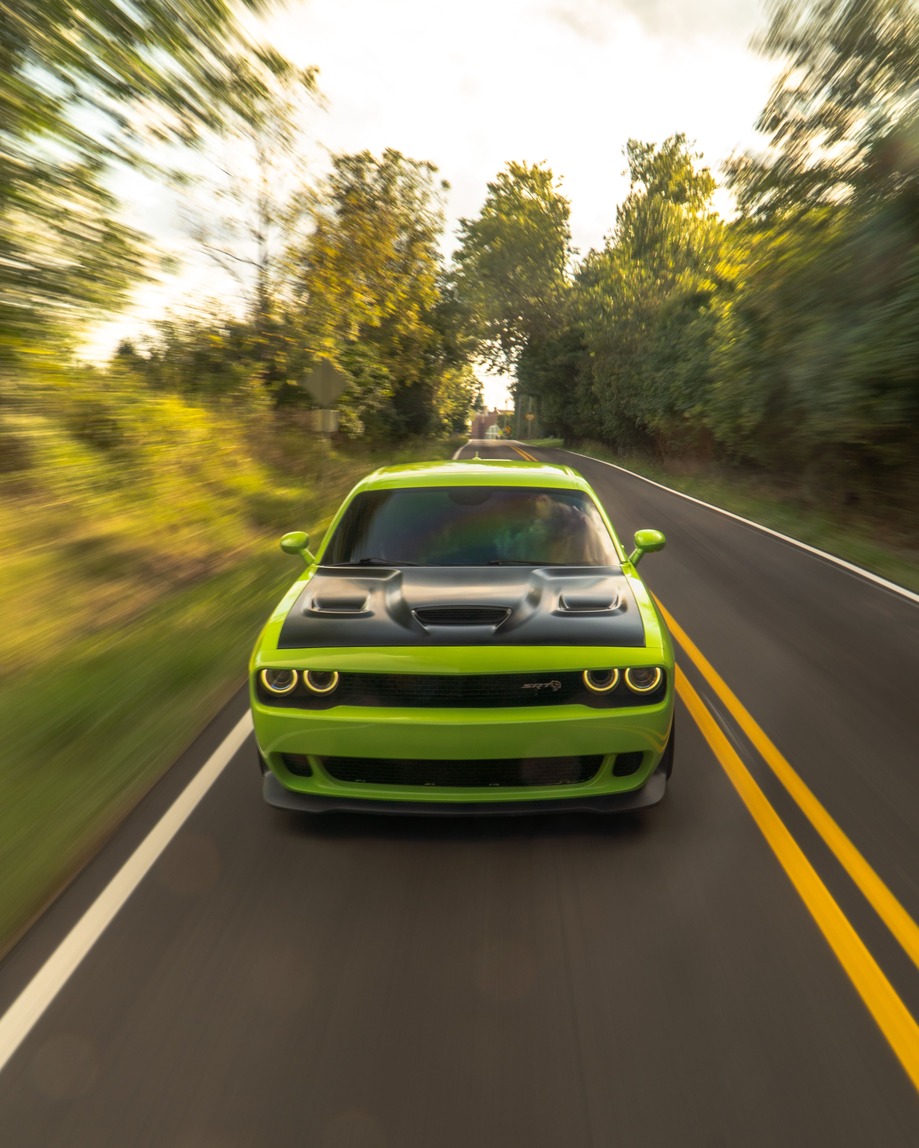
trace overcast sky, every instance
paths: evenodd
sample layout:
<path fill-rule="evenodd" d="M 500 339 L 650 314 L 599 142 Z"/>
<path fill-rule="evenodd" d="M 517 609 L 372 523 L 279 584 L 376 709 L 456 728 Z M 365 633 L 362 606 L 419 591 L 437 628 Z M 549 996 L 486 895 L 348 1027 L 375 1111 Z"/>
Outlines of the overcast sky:
<path fill-rule="evenodd" d="M 615 220 L 615 207 L 625 194 L 623 146 L 630 137 L 655 142 L 683 130 L 714 168 L 737 147 L 753 140 L 753 124 L 767 96 L 772 67 L 749 50 L 750 37 L 764 22 L 759 0 L 468 0 L 456 6 L 422 0 L 304 0 L 266 23 L 267 32 L 297 63 L 317 65 L 330 109 L 316 120 L 319 138 L 334 151 L 381 150 L 389 145 L 414 158 L 433 161 L 451 185 L 450 212 L 453 217 L 475 215 L 483 202 L 487 183 L 509 160 L 546 161 L 562 182 L 571 204 L 575 245 L 584 250 L 600 244 Z"/>
<path fill-rule="evenodd" d="M 616 206 L 627 192 L 623 147 L 630 137 L 658 143 L 679 130 L 693 140 L 717 176 L 719 164 L 736 149 L 754 143 L 753 125 L 766 99 L 774 67 L 749 49 L 750 38 L 765 23 L 761 0 L 469 0 L 452 5 L 431 0 L 293 0 L 262 24 L 264 35 L 299 65 L 316 65 L 327 108 L 310 114 L 310 129 L 319 147 L 338 153 L 393 148 L 414 159 L 432 161 L 451 186 L 446 205 L 451 234 L 458 218 L 477 215 L 489 182 L 511 160 L 548 163 L 570 201 L 573 243 L 582 253 L 601 244 L 614 223 Z M 181 283 L 143 292 L 139 310 L 150 317 L 181 293 Z M 200 273 L 189 270 L 184 283 L 196 292 L 206 288 Z"/>

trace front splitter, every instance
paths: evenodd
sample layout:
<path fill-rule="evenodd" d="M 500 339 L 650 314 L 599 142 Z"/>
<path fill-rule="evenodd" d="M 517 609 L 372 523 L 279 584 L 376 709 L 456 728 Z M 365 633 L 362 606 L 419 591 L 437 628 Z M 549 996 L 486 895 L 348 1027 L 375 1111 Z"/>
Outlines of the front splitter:
<path fill-rule="evenodd" d="M 597 813 L 616 813 L 652 806 L 662 801 L 667 787 L 667 779 L 660 766 L 641 789 L 620 794 L 574 796 L 569 798 L 488 802 L 446 802 L 383 800 L 297 793 L 285 788 L 271 771 L 263 777 L 263 797 L 268 804 L 283 809 L 314 813 L 335 812 L 355 812 L 377 814 L 435 816 L 509 816 L 574 812 Z"/>

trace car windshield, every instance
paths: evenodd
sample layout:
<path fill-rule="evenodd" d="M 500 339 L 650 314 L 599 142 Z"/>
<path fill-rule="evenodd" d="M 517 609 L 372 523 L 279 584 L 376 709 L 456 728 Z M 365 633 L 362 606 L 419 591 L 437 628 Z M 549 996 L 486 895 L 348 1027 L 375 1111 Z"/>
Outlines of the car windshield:
<path fill-rule="evenodd" d="M 520 487 L 482 486 L 377 489 L 358 494 L 348 507 L 323 556 L 323 564 L 406 565 L 616 565 L 619 561 L 610 534 L 591 499 L 579 491 Z"/>

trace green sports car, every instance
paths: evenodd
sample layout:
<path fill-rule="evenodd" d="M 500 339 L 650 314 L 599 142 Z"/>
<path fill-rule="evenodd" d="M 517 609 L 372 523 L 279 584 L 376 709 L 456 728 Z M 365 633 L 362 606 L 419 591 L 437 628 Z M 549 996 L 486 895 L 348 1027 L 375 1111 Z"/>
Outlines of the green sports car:
<path fill-rule="evenodd" d="M 266 801 L 287 809 L 438 813 L 495 813 L 635 809 L 661 800 L 672 768 L 674 675 L 673 647 L 662 617 L 635 568 L 644 552 L 662 549 L 665 538 L 655 530 L 638 531 L 631 555 L 624 551 L 595 494 L 581 475 L 564 465 L 477 459 L 382 468 L 360 482 L 347 497 L 314 556 L 306 533 L 285 534 L 281 549 L 301 556 L 306 567 L 273 613 L 258 639 L 250 664 L 251 704 Z"/>

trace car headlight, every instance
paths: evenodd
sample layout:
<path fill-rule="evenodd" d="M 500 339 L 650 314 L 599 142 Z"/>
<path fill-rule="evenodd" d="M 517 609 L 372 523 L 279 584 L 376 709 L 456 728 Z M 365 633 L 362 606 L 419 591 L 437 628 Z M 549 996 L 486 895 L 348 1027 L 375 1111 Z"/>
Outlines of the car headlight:
<path fill-rule="evenodd" d="M 663 678 L 663 670 L 659 667 L 629 667 L 625 672 L 625 680 L 628 687 L 635 693 L 643 694 L 652 692 L 660 685 Z"/>
<path fill-rule="evenodd" d="M 298 681 L 298 674 L 296 670 L 275 668 L 265 668 L 260 671 L 259 678 L 262 685 L 269 694 L 280 696 L 289 694 L 295 689 Z"/>
<path fill-rule="evenodd" d="M 617 667 L 603 670 L 585 670 L 583 674 L 584 684 L 594 693 L 607 693 L 615 689 L 620 679 L 620 672 Z"/>
<path fill-rule="evenodd" d="M 324 695 L 333 692 L 339 684 L 339 672 L 333 671 L 305 670 L 303 674 L 303 681 L 308 690 L 315 694 Z"/>

